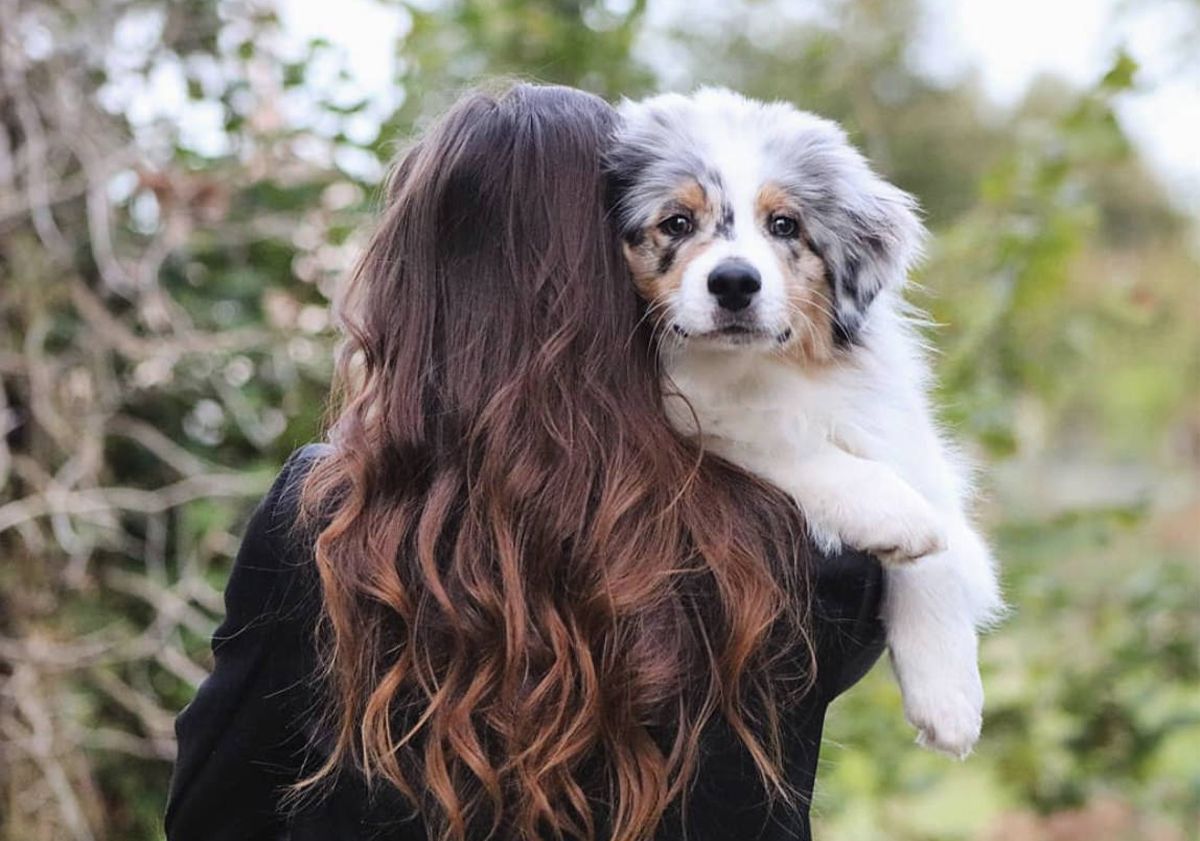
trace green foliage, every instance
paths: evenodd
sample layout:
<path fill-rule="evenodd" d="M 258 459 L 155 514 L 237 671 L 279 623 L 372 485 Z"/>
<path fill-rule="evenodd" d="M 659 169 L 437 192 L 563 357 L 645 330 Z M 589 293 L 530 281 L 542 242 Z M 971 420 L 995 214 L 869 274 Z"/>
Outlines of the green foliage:
<path fill-rule="evenodd" d="M 573 85 L 611 99 L 624 95 L 634 96 L 649 90 L 655 78 L 632 49 L 646 10 L 648 0 L 634 0 L 627 4 L 615 4 L 601 0 L 562 0 L 558 2 L 528 2 L 524 0 L 450 0 L 436 4 L 404 2 L 412 24 L 400 51 L 402 68 L 399 81 L 405 92 L 405 102 L 385 128 L 384 138 L 391 132 L 404 133 L 444 108 L 465 88 L 497 77 Z"/>
<path fill-rule="evenodd" d="M 944 420 L 984 460 L 982 517 L 995 537 L 1014 614 L 982 645 L 989 707 L 981 751 L 961 766 L 915 749 L 885 665 L 833 707 L 814 812 L 824 839 L 965 839 L 1184 839 L 1200 833 L 1200 393 L 1200 270 L 1184 242 L 1196 223 L 1174 211 L 1123 132 L 1113 106 L 1142 81 L 1136 62 L 1120 51 L 1095 87 L 1081 92 L 1043 79 L 1011 113 L 996 113 L 970 80 L 933 82 L 913 66 L 912 46 L 925 7 L 916 1 L 826 0 L 809 16 L 778 0 L 738 0 L 672 16 L 643 0 L 440 0 L 400 5 L 411 23 L 398 48 L 401 104 L 365 142 L 354 124 L 371 110 L 366 100 L 323 95 L 309 75 L 334 53 L 319 39 L 299 55 L 282 52 L 270 8 L 204 1 L 107 0 L 87 6 L 43 0 L 0 8 L 0 31 L 24 33 L 0 83 L 0 727 L 0 837 L 15 840 L 156 837 L 174 748 L 171 720 L 208 669 L 208 637 L 222 612 L 220 594 L 247 510 L 291 448 L 318 436 L 330 369 L 329 294 L 351 261 L 372 205 L 375 177 L 395 149 L 471 82 L 499 74 L 577 85 L 611 98 L 714 81 L 838 118 L 885 174 L 920 197 L 935 235 L 913 297 L 931 315 Z M 125 100 L 165 67 L 182 76 L 185 100 L 206 111 L 210 137 L 184 132 L 176 115 L 134 117 Z"/>

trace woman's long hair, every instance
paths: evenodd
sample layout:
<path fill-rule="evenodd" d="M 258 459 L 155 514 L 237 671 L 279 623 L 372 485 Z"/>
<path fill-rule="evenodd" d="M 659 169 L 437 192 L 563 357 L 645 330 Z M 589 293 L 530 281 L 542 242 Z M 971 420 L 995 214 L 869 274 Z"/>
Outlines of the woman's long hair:
<path fill-rule="evenodd" d="M 438 837 L 451 841 L 494 835 L 515 839 L 608 837 L 628 841 L 650 838 L 669 804 L 685 792 L 697 766 L 699 734 L 721 716 L 753 758 L 769 790 L 786 795 L 776 711 L 797 670 L 808 672 L 802 523 L 790 500 L 673 432 L 665 418 L 656 348 L 606 215 L 600 158 L 614 122 L 613 110 L 598 98 L 566 88 L 519 85 L 502 95 L 470 94 L 400 159 L 390 180 L 384 216 L 345 291 L 339 314 L 347 336 L 337 371 L 343 398 L 330 435 L 335 450 L 314 467 L 304 486 L 304 511 L 322 524 L 315 548 L 324 599 L 323 625 L 335 743 L 329 763 L 309 781 L 321 780 L 346 764 L 407 794 Z"/>

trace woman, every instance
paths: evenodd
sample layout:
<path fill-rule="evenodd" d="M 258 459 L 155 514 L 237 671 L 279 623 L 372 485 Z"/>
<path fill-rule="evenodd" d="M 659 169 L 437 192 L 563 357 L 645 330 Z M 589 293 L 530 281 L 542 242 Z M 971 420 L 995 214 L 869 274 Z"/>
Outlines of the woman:
<path fill-rule="evenodd" d="M 873 664 L 880 651 L 878 564 L 860 555 L 813 561 L 806 553 L 798 511 L 784 495 L 677 437 L 664 419 L 654 341 L 606 219 L 600 159 L 615 116 L 603 101 L 571 89 L 520 85 L 500 97 L 470 94 L 401 159 L 391 180 L 385 215 L 346 291 L 340 315 L 348 337 L 337 373 L 344 399 L 327 446 L 306 447 L 292 457 L 250 523 L 226 595 L 228 616 L 214 637 L 215 671 L 178 720 L 179 754 L 166 821 L 170 841 L 234 839 L 496 839 L 808 838 L 807 810 L 825 705 Z"/>

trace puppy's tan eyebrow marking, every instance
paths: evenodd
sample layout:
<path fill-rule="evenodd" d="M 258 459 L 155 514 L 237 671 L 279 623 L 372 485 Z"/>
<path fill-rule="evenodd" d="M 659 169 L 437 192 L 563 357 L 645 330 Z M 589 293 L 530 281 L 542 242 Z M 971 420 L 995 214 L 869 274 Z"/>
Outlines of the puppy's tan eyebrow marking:
<path fill-rule="evenodd" d="M 693 214 L 698 215 L 708 208 L 708 197 L 707 192 L 701 183 L 696 180 L 691 180 L 680 188 L 675 198 L 685 209 L 690 210 Z"/>
<path fill-rule="evenodd" d="M 769 219 L 771 215 L 782 212 L 799 217 L 799 210 L 791 195 L 783 188 L 776 183 L 768 182 L 761 187 L 756 197 L 756 214 L 760 220 Z"/>
<path fill-rule="evenodd" d="M 786 215 L 795 219 L 799 226 L 799 237 L 806 249 L 824 259 L 811 237 L 807 228 L 801 206 L 791 193 L 777 183 L 769 182 L 761 187 L 756 197 L 756 216 L 758 223 L 767 224 L 774 215 Z M 788 241 L 788 249 L 794 258 L 800 256 L 801 249 L 795 241 Z"/>

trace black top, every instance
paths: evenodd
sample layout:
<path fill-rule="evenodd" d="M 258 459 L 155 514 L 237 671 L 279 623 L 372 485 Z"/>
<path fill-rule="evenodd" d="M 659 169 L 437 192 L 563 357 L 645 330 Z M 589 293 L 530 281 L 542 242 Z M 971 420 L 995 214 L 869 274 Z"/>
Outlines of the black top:
<path fill-rule="evenodd" d="M 422 824 L 399 794 L 385 789 L 372 792 L 354 774 L 342 773 L 329 795 L 290 812 L 280 807 L 280 789 L 297 780 L 312 736 L 316 700 L 314 622 L 320 611 L 319 585 L 310 548 L 294 538 L 298 487 L 308 466 L 325 450 L 314 444 L 294 453 L 249 522 L 225 595 L 227 617 L 212 637 L 216 668 L 177 720 L 178 754 L 166 815 L 168 841 L 427 841 Z M 878 617 L 883 577 L 878 563 L 867 556 L 850 553 L 820 560 L 814 575 L 818 675 L 816 686 L 796 707 L 783 711 L 786 771 L 792 784 L 807 797 L 811 794 L 824 716 L 829 702 L 863 676 L 883 650 L 883 633 Z M 684 828 L 678 812 L 667 814 L 656 837 L 662 841 L 687 838 L 691 841 L 803 841 L 810 837 L 807 807 L 768 806 L 752 760 L 722 721 L 714 721 L 702 735 L 705 742 Z M 310 754 L 304 770 L 315 767 Z"/>

